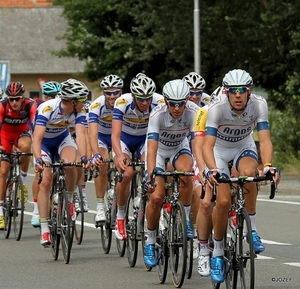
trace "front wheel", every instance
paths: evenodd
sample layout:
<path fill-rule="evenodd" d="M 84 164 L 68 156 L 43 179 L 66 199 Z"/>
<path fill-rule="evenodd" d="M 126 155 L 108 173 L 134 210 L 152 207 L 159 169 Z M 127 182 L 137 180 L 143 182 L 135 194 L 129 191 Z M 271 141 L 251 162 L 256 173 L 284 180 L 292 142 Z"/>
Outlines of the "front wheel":
<path fill-rule="evenodd" d="M 244 207 L 238 215 L 237 235 L 238 235 L 236 255 L 237 263 L 240 272 L 239 273 L 241 289 L 254 289 L 255 283 L 255 264 L 254 266 L 255 256 L 253 243 L 252 236 L 252 231 L 250 219 L 247 211 Z"/>
<path fill-rule="evenodd" d="M 182 202 L 178 199 L 175 204 L 172 205 L 171 210 L 170 235 L 169 248 L 170 246 L 170 265 L 172 273 L 172 277 L 173 283 L 176 288 L 180 288 L 183 284 L 186 272 L 187 254 L 187 235 L 186 218 L 184 208 Z"/>
<path fill-rule="evenodd" d="M 76 217 L 74 231 L 75 239 L 77 244 L 79 245 L 82 243 L 84 228 L 84 215 L 83 198 L 81 185 L 79 183 L 78 187 L 78 191 L 76 196 L 74 192 L 74 208 L 76 209 Z M 75 203 L 76 203 L 80 206 L 77 208 L 75 207 Z"/>
<path fill-rule="evenodd" d="M 9 238 L 10 234 L 12 219 L 12 197 L 13 193 L 12 190 L 12 186 L 13 184 L 11 179 L 8 179 L 7 183 L 6 184 L 6 190 L 5 197 L 3 205 L 3 212 L 4 220 L 5 224 L 4 233 L 5 238 Z"/>
<path fill-rule="evenodd" d="M 20 177 L 19 177 L 17 181 L 13 184 L 14 189 L 13 196 L 12 202 L 13 200 L 12 207 L 13 219 L 14 229 L 14 233 L 16 241 L 19 241 L 21 237 L 22 233 L 24 216 L 24 193 L 22 181 Z"/>

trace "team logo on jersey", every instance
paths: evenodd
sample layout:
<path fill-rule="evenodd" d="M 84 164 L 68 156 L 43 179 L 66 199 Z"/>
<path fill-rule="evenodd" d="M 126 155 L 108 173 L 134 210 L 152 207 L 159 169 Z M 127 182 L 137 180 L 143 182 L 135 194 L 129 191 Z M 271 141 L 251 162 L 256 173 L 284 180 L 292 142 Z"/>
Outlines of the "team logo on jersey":
<path fill-rule="evenodd" d="M 122 98 L 118 100 L 117 100 L 116 104 L 117 106 L 120 105 L 124 105 L 125 103 L 125 106 L 128 102 L 126 99 Z"/>
<path fill-rule="evenodd" d="M 210 98 L 208 97 L 206 97 L 202 100 L 205 102 L 209 102 Z"/>
<path fill-rule="evenodd" d="M 156 102 L 159 104 L 165 104 L 165 100 L 164 99 L 160 99 Z"/>
<path fill-rule="evenodd" d="M 42 113 L 46 113 L 47 112 L 52 111 L 52 107 L 51 106 L 47 106 L 43 108 Z"/>
<path fill-rule="evenodd" d="M 92 104 L 90 108 L 90 110 L 96 109 L 97 108 L 101 106 L 101 103 L 99 102 L 95 102 L 97 103 Z"/>

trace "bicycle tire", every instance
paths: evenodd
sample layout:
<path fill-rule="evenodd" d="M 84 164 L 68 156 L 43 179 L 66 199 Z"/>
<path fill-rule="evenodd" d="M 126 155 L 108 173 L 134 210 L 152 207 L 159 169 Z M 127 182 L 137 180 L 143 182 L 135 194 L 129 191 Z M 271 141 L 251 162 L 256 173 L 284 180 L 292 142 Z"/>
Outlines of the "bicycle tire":
<path fill-rule="evenodd" d="M 168 236 L 169 232 L 167 228 L 164 228 L 164 231 L 162 231 L 158 228 L 157 227 L 156 234 L 156 240 L 155 249 L 157 258 L 158 272 L 158 278 L 161 284 L 165 283 L 166 278 L 167 276 L 168 266 L 170 254 L 169 249 Z"/>
<path fill-rule="evenodd" d="M 59 221 L 60 219 L 60 208 L 58 211 L 58 206 L 56 203 L 54 206 L 54 200 L 53 202 L 54 195 L 57 191 L 56 186 L 56 180 L 57 174 L 53 172 L 52 181 L 52 186 L 50 196 L 50 215 L 49 213 L 50 218 L 48 224 L 50 232 L 51 247 L 51 251 L 53 260 L 57 260 L 59 255 L 60 237 L 61 230 Z"/>
<path fill-rule="evenodd" d="M 173 283 L 176 288 L 180 288 L 184 281 L 186 273 L 187 251 L 187 235 L 186 220 L 185 211 L 182 202 L 178 199 L 171 207 L 170 237 L 169 245 L 170 257 L 170 264 L 172 276 Z"/>
<path fill-rule="evenodd" d="M 61 220 L 61 240 L 63 255 L 64 260 L 65 264 L 68 264 L 70 260 L 71 249 L 73 241 L 73 232 L 72 227 L 74 228 L 71 223 L 71 219 L 69 210 L 68 205 L 68 197 L 66 189 L 62 189 L 62 192 L 60 193 L 61 215 L 60 222 Z M 64 184 L 60 184 L 60 189 L 65 187 Z"/>
<path fill-rule="evenodd" d="M 76 219 L 74 223 L 74 234 L 76 242 L 79 246 L 82 243 L 84 231 L 84 212 L 83 199 L 82 188 L 80 184 L 78 186 L 77 199 L 78 197 L 79 207 L 79 211 L 76 211 Z M 75 195 L 73 199 L 75 201 Z M 75 203 L 74 204 L 74 209 L 75 207 Z"/>
<path fill-rule="evenodd" d="M 126 240 L 121 240 L 117 238 L 116 239 L 117 250 L 120 257 L 124 257 L 126 250 Z M 127 224 L 127 215 L 128 207 L 126 204 L 125 209 L 125 224 Z"/>
<path fill-rule="evenodd" d="M 6 183 L 6 190 L 5 197 L 3 205 L 3 213 L 5 225 L 4 231 L 4 235 L 6 239 L 9 238 L 11 229 L 12 219 L 12 201 L 11 197 L 13 193 L 12 192 L 12 181 L 10 177 L 9 177 Z"/>
<path fill-rule="evenodd" d="M 23 228 L 24 212 L 24 192 L 23 185 L 21 177 L 18 177 L 15 183 L 14 182 L 13 202 L 12 206 L 13 220 L 14 229 L 15 241 L 19 241 L 21 237 Z"/>
<path fill-rule="evenodd" d="M 214 248 L 213 234 L 212 230 L 208 239 L 208 242 L 210 250 L 210 258 L 211 260 L 213 250 Z M 213 289 L 219 289 L 221 284 L 222 283 L 217 283 L 211 280 L 211 284 Z"/>
<path fill-rule="evenodd" d="M 127 216 L 126 229 L 127 233 L 126 246 L 127 256 L 128 262 L 130 267 L 135 267 L 137 259 L 138 249 L 138 240 L 136 239 L 137 223 L 137 216 L 135 216 L 135 212 L 136 210 L 134 207 L 134 198 L 136 194 L 134 190 L 129 196 L 127 204 L 128 209 L 127 212 Z"/>
<path fill-rule="evenodd" d="M 188 241 L 187 239 L 187 257 L 186 274 L 186 278 L 189 279 L 191 278 L 193 269 L 193 239 L 189 239 Z"/>
<path fill-rule="evenodd" d="M 255 285 L 255 266 L 254 262 L 255 256 L 253 243 L 252 236 L 252 231 L 250 219 L 247 210 L 243 207 L 241 211 L 237 216 L 238 220 L 237 234 L 238 238 L 237 243 L 237 249 L 236 253 L 237 257 L 237 263 L 239 267 L 239 274 L 241 289 L 254 289 Z M 251 235 L 249 238 L 245 238 L 250 234 Z M 245 231 L 247 235 L 245 237 L 244 233 Z"/>

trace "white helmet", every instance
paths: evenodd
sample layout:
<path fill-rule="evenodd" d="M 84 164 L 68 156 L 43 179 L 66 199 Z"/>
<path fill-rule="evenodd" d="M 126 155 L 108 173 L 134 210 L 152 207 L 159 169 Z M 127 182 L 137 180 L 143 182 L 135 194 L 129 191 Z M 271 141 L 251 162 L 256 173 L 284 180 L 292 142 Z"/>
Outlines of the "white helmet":
<path fill-rule="evenodd" d="M 58 96 L 63 99 L 69 99 L 76 98 L 78 99 L 83 98 L 88 96 L 89 92 L 89 90 L 86 85 L 82 82 L 75 79 L 69 79 L 61 83 L 62 87 L 60 92 L 58 92 Z"/>
<path fill-rule="evenodd" d="M 188 84 L 183 80 L 179 79 L 174 79 L 176 80 L 172 80 L 166 83 L 163 88 L 163 96 L 168 100 L 185 100 L 189 98 L 190 94 L 190 88 Z"/>
<path fill-rule="evenodd" d="M 123 88 L 124 83 L 122 79 L 119 76 L 111 74 L 106 76 L 105 76 L 100 83 L 100 87 L 103 89 L 110 88 Z"/>
<path fill-rule="evenodd" d="M 206 84 L 206 83 L 203 77 L 197 73 L 195 72 L 190 72 L 190 73 L 183 77 L 183 79 L 190 87 L 191 88 L 202 90 L 205 88 Z"/>
<path fill-rule="evenodd" d="M 154 93 L 156 89 L 156 86 L 153 80 L 145 75 L 141 73 L 138 74 L 138 75 L 131 80 L 130 87 L 131 93 L 138 95 L 150 95 Z"/>
<path fill-rule="evenodd" d="M 239 69 L 235 69 L 230 71 L 224 76 L 222 83 L 222 85 L 226 88 L 231 87 L 244 86 L 249 87 L 253 85 L 253 81 L 252 78 L 249 73 L 244 70 Z"/>

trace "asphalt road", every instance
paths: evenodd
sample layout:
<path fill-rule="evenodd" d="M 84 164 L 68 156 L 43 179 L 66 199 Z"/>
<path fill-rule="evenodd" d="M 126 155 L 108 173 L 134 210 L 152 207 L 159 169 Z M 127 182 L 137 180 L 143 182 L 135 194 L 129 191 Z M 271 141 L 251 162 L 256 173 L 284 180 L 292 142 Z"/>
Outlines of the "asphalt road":
<path fill-rule="evenodd" d="M 15 241 L 12 234 L 9 239 L 4 239 L 4 234 L 0 230 L 0 288 L 49 289 L 56 288 L 87 288 L 124 289 L 157 288 L 162 285 L 165 289 L 174 287 L 169 273 L 165 284 L 161 285 L 158 281 L 156 267 L 150 273 L 144 270 L 140 244 L 140 250 L 136 267 L 134 268 L 129 267 L 126 255 L 122 258 L 118 255 L 114 241 L 110 254 L 104 254 L 101 246 L 99 231 L 94 227 L 93 222 L 96 205 L 96 199 L 94 195 L 93 184 L 88 183 L 88 198 L 91 210 L 85 214 L 86 225 L 83 242 L 80 246 L 74 243 L 69 264 L 64 264 L 61 251 L 57 261 L 52 260 L 50 249 L 44 249 L 39 243 L 39 230 L 31 227 L 30 220 L 33 207 L 31 200 L 26 204 L 26 211 L 24 228 L 22 237 L 19 242 Z M 268 200 L 269 186 L 262 186 L 258 199 L 258 215 L 257 226 L 266 248 L 265 252 L 259 255 L 255 262 L 256 270 L 256 288 L 266 289 L 270 288 L 293 289 L 299 288 L 300 280 L 300 226 L 299 222 L 300 200 L 300 182 L 299 177 L 291 176 L 283 176 L 279 191 L 274 200 Z M 195 259 L 192 279 L 185 281 L 182 288 L 212 288 L 209 276 L 206 278 L 199 276 L 196 269 L 197 263 Z M 28 177 L 28 184 L 33 178 Z M 225 283 L 220 287 L 225 289 Z"/>

